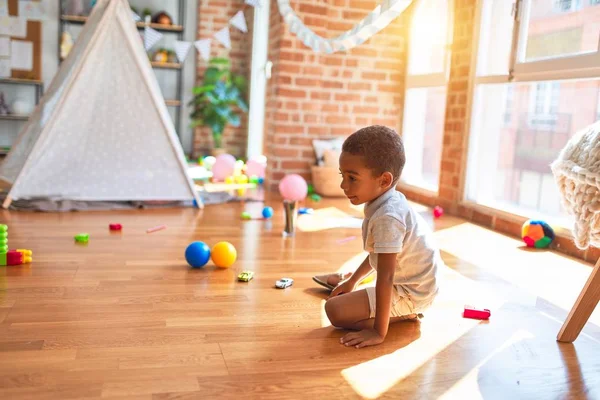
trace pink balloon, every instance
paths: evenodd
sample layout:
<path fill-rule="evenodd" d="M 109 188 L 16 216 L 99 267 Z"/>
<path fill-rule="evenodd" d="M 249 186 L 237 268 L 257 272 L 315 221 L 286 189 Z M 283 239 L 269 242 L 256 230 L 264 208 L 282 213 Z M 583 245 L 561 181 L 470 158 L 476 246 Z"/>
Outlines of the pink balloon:
<path fill-rule="evenodd" d="M 265 172 L 266 168 L 265 165 L 253 159 L 251 159 L 247 161 L 246 166 L 246 175 L 250 177 L 255 176 L 259 178 L 264 178 L 265 176 Z"/>
<path fill-rule="evenodd" d="M 300 201 L 306 198 L 308 190 L 307 182 L 299 175 L 295 174 L 291 174 L 286 176 L 279 182 L 279 190 L 282 197 L 287 200 L 294 201 Z"/>
<path fill-rule="evenodd" d="M 229 154 L 222 154 L 217 157 L 215 162 L 212 168 L 213 178 L 219 181 L 224 181 L 228 177 L 233 175 L 235 170 L 235 166 L 236 158 Z"/>

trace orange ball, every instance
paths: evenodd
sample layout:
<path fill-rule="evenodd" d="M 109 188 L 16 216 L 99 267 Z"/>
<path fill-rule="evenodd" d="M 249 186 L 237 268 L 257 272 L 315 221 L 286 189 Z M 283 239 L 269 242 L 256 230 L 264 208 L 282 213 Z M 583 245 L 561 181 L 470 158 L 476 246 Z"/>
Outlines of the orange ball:
<path fill-rule="evenodd" d="M 223 268 L 227 268 L 234 264 L 237 258 L 237 252 L 235 248 L 231 243 L 222 241 L 218 243 L 212 248 L 211 253 L 211 258 L 214 264 L 218 267 Z"/>

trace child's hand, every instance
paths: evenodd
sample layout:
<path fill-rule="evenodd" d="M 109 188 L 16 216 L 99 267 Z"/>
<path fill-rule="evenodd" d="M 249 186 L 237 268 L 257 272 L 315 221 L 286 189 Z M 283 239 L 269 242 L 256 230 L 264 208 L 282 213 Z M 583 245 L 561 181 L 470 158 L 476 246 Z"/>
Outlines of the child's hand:
<path fill-rule="evenodd" d="M 368 346 L 378 345 L 384 341 L 384 337 L 381 336 L 378 332 L 373 329 L 365 329 L 358 332 L 352 332 L 347 334 L 340 339 L 340 343 L 344 344 L 346 346 L 355 346 L 356 348 L 360 348 Z"/>
<path fill-rule="evenodd" d="M 342 282 L 337 286 L 335 287 L 329 296 L 329 298 L 335 297 L 341 294 L 352 292 L 355 288 L 357 284 L 353 282 L 351 278 L 347 280 Z"/>

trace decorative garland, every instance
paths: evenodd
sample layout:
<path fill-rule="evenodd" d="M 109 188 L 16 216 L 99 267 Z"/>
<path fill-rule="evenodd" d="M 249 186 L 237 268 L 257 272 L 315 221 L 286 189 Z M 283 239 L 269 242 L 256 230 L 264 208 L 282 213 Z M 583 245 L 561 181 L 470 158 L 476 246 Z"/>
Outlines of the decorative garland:
<path fill-rule="evenodd" d="M 290 32 L 294 34 L 308 47 L 317 52 L 324 52 L 329 54 L 341 51 L 347 51 L 361 44 L 386 27 L 408 7 L 414 0 L 384 0 L 371 12 L 351 29 L 336 37 L 330 39 L 324 38 L 316 34 L 304 24 L 291 7 L 288 0 L 277 0 L 280 13 L 289 27 Z"/>

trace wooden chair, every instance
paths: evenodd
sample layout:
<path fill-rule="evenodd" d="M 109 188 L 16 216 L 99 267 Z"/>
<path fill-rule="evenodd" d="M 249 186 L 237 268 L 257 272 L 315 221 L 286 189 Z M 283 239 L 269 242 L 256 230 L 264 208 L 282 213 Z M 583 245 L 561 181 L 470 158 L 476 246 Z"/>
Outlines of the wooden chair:
<path fill-rule="evenodd" d="M 561 194 L 563 205 L 575 219 L 573 235 L 576 246 L 581 249 L 585 249 L 591 246 L 600 247 L 600 120 L 577 133 L 571 138 L 551 167 Z M 573 307 L 558 334 L 557 340 L 561 342 L 572 342 L 576 339 L 600 300 L 600 259 L 599 259 Z"/>
<path fill-rule="evenodd" d="M 591 274 L 558 334 L 557 340 L 561 342 L 572 342 L 576 339 L 600 300 L 600 258 L 596 264 Z"/>

